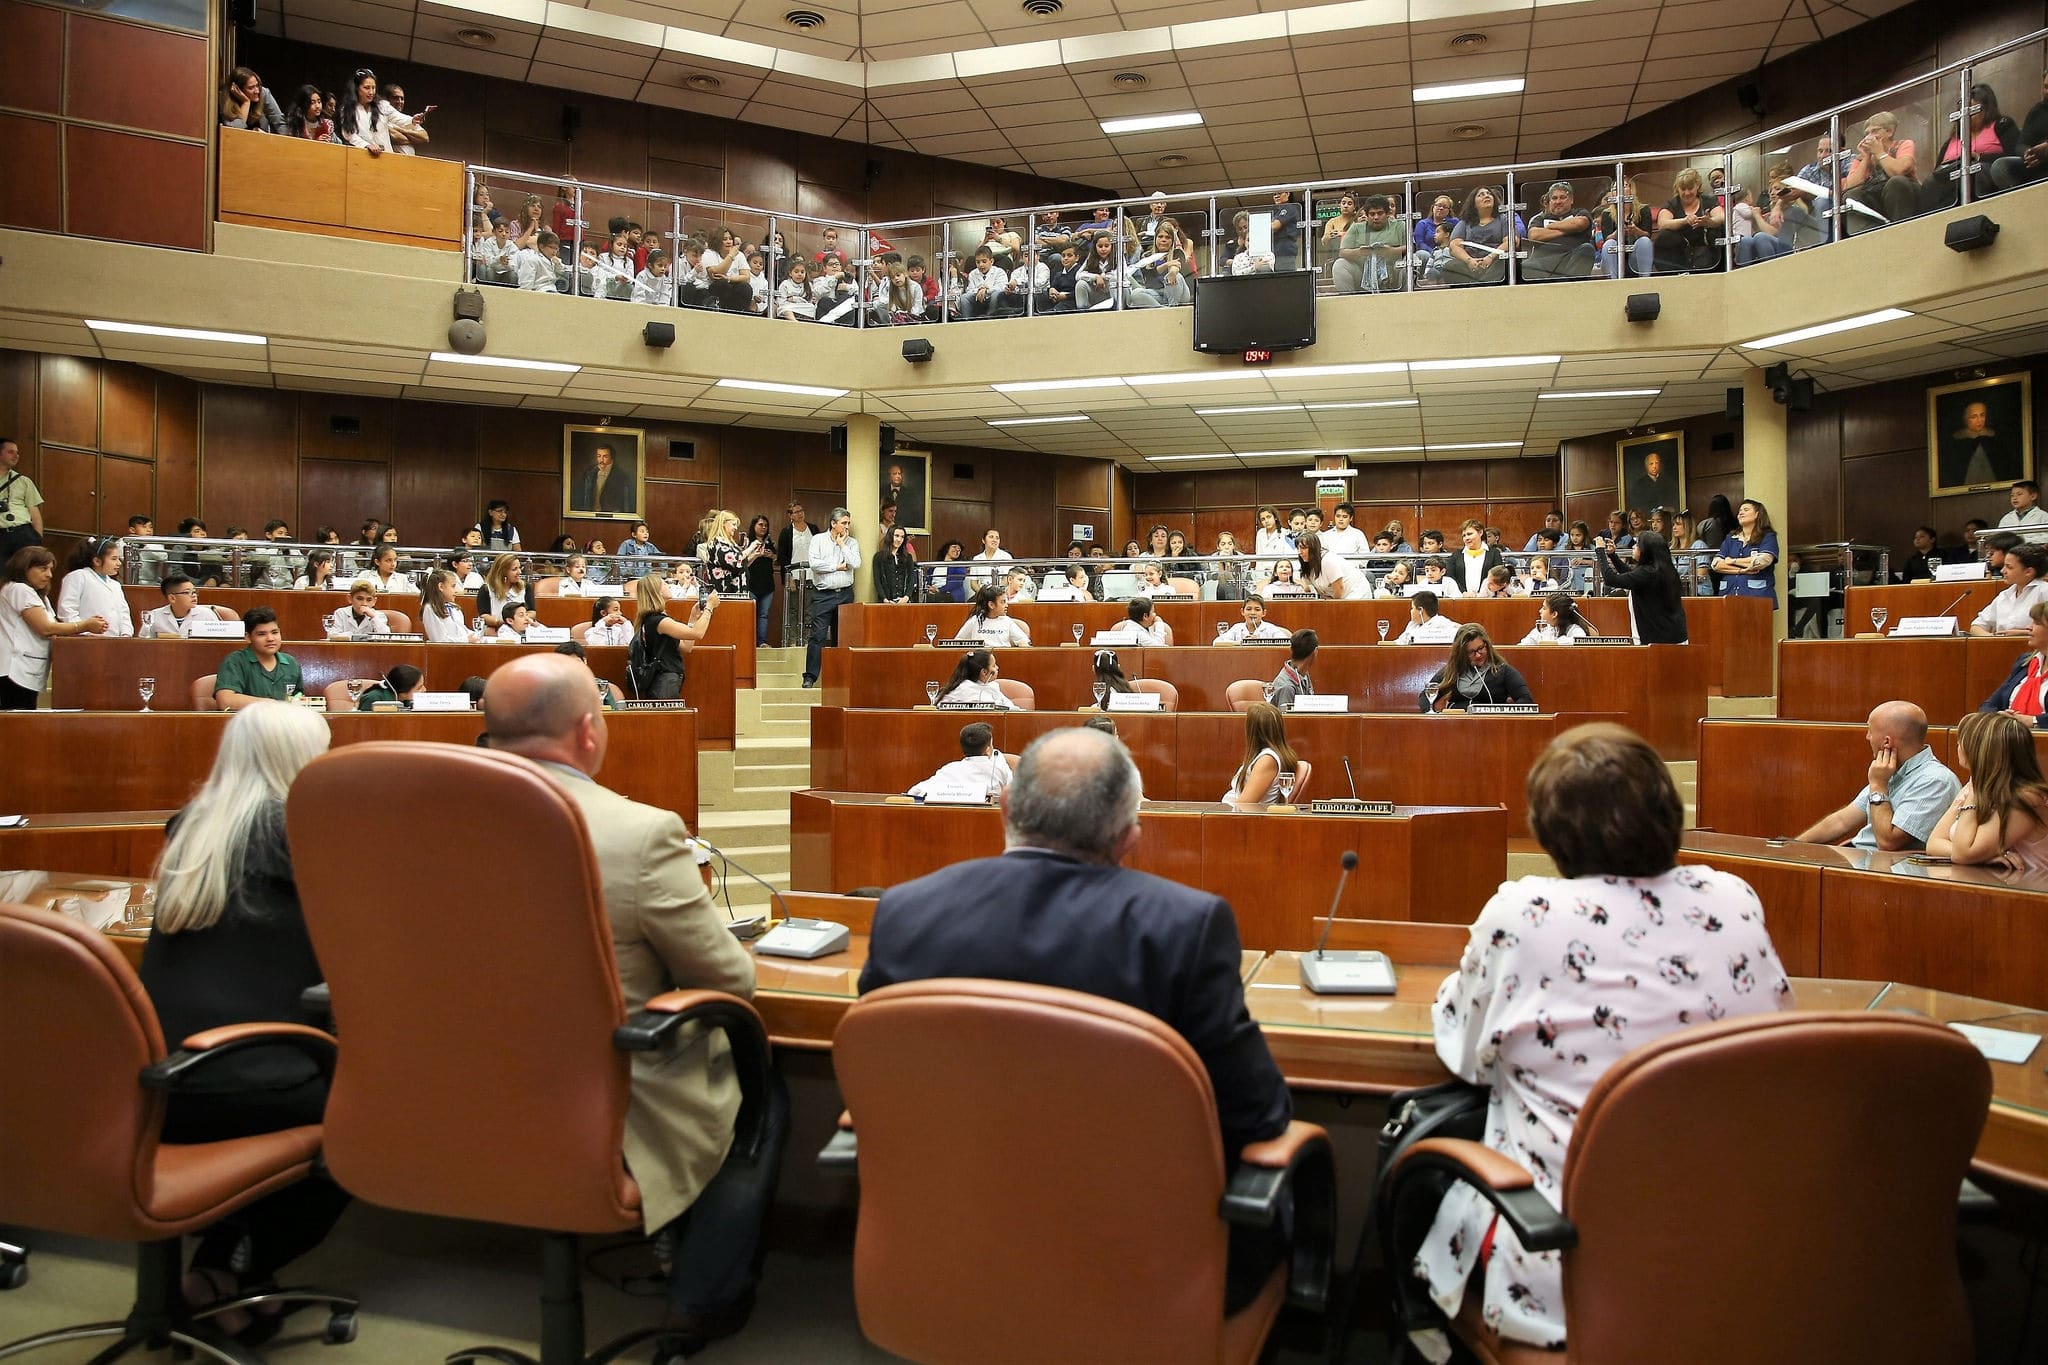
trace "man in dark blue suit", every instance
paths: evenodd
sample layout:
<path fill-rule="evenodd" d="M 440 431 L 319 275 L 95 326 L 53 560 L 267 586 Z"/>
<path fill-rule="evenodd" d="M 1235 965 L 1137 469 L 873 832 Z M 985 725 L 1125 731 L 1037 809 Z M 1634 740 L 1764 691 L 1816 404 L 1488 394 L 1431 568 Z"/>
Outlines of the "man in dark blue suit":
<path fill-rule="evenodd" d="M 1175 1028 L 1198 1053 L 1212 1081 L 1225 1153 L 1283 1133 L 1291 1117 L 1291 1097 L 1243 997 L 1239 933 L 1229 905 L 1218 897 L 1120 866 L 1138 840 L 1139 775 L 1124 745 L 1098 730 L 1076 728 L 1051 731 L 1027 747 L 1003 799 L 1008 849 L 1001 857 L 966 861 L 886 891 L 875 910 L 862 992 L 899 982 L 936 977 L 996 978 L 1084 991 L 1141 1009 Z"/>

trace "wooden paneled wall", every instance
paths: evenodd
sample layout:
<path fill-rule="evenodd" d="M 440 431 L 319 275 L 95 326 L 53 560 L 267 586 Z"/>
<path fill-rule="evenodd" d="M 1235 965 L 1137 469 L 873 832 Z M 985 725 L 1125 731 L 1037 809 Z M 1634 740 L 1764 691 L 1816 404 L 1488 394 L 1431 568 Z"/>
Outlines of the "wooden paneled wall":
<path fill-rule="evenodd" d="M 382 79 L 402 82 L 412 107 L 441 106 L 430 121 L 433 155 L 544 176 L 572 176 L 584 181 L 853 222 L 883 221 L 1097 197 L 1100 189 L 1001 170 L 988 165 L 930 157 L 629 101 L 381 59 L 372 62 Z M 364 64 L 356 54 L 244 31 L 237 35 L 237 59 L 258 71 L 282 103 L 304 82 L 335 90 L 351 70 Z M 648 221 L 645 202 L 591 198 L 585 216 L 594 226 L 619 213 L 659 229 L 668 223 Z M 520 192 L 537 190 L 552 205 L 552 189 L 499 182 L 494 191 L 500 212 L 516 211 Z M 900 249 L 928 253 L 928 243 L 905 238 Z M 791 245 L 812 243 L 807 232 Z"/>
<path fill-rule="evenodd" d="M 1459 523 L 1471 516 L 1502 529 L 1505 540 L 1517 549 L 1542 525 L 1546 512 L 1558 505 L 1558 462 L 1548 458 L 1519 459 L 1361 465 L 1350 489 L 1359 525 L 1371 535 L 1390 520 L 1401 520 L 1411 543 L 1418 543 L 1423 529 L 1440 529 L 1454 542 Z M 1297 466 L 1272 469 L 1138 475 L 1135 480 L 1136 528 L 1118 533 L 1143 537 L 1152 523 L 1189 531 L 1203 554 L 1212 551 L 1220 531 L 1231 531 L 1242 550 L 1252 550 L 1257 508 L 1271 504 L 1284 517 L 1290 508 L 1312 506 L 1311 486 Z"/>
<path fill-rule="evenodd" d="M 214 117 L 205 35 L 22 0 L 0 0 L 0 187 L 0 225 L 199 250 L 206 240 L 207 137 Z"/>
<path fill-rule="evenodd" d="M 1635 430 L 1634 435 L 1676 431 L 1683 436 L 1687 506 L 1701 516 L 1714 494 L 1725 494 L 1733 504 L 1741 499 L 1741 424 L 1728 421 L 1723 413 L 1717 413 Z M 1584 519 L 1595 532 L 1603 527 L 1608 513 L 1620 506 L 1617 442 L 1632 433 L 1612 430 L 1559 443 L 1566 490 L 1565 508 L 1568 521 Z M 1784 511 L 1773 508 L 1772 515 L 1779 528 L 1786 525 Z"/>

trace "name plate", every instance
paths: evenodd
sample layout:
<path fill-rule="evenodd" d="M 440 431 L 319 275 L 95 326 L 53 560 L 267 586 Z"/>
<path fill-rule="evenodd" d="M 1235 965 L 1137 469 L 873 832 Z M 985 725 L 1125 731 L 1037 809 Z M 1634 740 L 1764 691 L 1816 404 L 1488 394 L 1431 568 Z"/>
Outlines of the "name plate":
<path fill-rule="evenodd" d="M 974 649 L 984 647 L 984 641 L 978 636 L 965 636 L 967 637 L 950 638 L 937 641 L 937 647 L 945 648 Z"/>
<path fill-rule="evenodd" d="M 426 637 L 421 633 L 385 633 L 353 637 L 362 642 L 377 643 L 422 643 Z"/>
<path fill-rule="evenodd" d="M 245 636 L 245 629 L 239 620 L 229 621 L 216 619 L 199 619 L 191 621 L 185 630 L 185 637 L 195 639 L 239 639 Z"/>
<path fill-rule="evenodd" d="M 684 711 L 692 709 L 691 704 L 687 700 L 671 699 L 661 700 L 619 700 L 614 702 L 613 709 L 617 710 L 654 711 Z"/>
<path fill-rule="evenodd" d="M 1632 646 L 1636 643 L 1631 636 L 1581 636 L 1568 639 L 1565 643 L 1577 646 Z"/>
<path fill-rule="evenodd" d="M 1039 592 L 1036 599 L 1039 603 L 1070 603 L 1080 600 L 1078 594 L 1070 587 L 1058 587 L 1056 588 L 1047 588 Z"/>
<path fill-rule="evenodd" d="M 945 784 L 928 786 L 922 799 L 926 805 L 955 805 L 980 806 L 988 804 L 988 794 L 985 788 L 977 788 L 970 784 Z"/>
<path fill-rule="evenodd" d="M 1969 560 L 1961 563 L 1933 565 L 1933 576 L 1935 582 L 1946 582 L 1969 581 L 1986 579 L 1989 575 L 1988 564 L 1981 560 Z"/>
<path fill-rule="evenodd" d="M 413 694 L 413 711 L 418 712 L 467 712 L 473 709 L 468 694 L 464 692 L 434 692 L 418 691 Z"/>
<path fill-rule="evenodd" d="M 1157 712 L 1161 710 L 1163 699 L 1160 694 L 1148 692 L 1109 692 L 1106 697 L 1106 710 L 1114 712 Z"/>
<path fill-rule="evenodd" d="M 1347 798 L 1315 799 L 1308 804 L 1311 813 L 1339 814 L 1373 816 L 1392 816 L 1395 812 L 1394 803 L 1386 801 L 1371 801 Z"/>
<path fill-rule="evenodd" d="M 1154 602 L 1190 601 L 1195 599 L 1189 594 L 1169 591 L 1150 591 L 1143 590 L 1133 595 L 1144 597 Z"/>
<path fill-rule="evenodd" d="M 991 711 L 1007 709 L 994 702 L 972 701 L 943 701 L 936 703 L 935 709 L 942 711 Z"/>
<path fill-rule="evenodd" d="M 1953 616 L 1908 617 L 1901 619 L 1890 635 L 1894 637 L 1905 638 L 1935 638 L 1953 636 L 1958 632 L 1958 618 Z"/>
<path fill-rule="evenodd" d="M 553 627 L 537 625 L 530 625 L 527 630 L 525 636 L 526 643 L 533 644 L 542 643 L 553 644 L 568 641 L 571 637 L 570 629 L 563 627 Z"/>
<path fill-rule="evenodd" d="M 1296 713 L 1347 713 L 1349 699 L 1347 694 L 1297 694 L 1289 708 Z"/>
<path fill-rule="evenodd" d="M 1539 707 L 1533 703 L 1504 702 L 1506 703 L 1470 703 L 1466 709 L 1468 715 L 1532 715 L 1539 714 Z"/>

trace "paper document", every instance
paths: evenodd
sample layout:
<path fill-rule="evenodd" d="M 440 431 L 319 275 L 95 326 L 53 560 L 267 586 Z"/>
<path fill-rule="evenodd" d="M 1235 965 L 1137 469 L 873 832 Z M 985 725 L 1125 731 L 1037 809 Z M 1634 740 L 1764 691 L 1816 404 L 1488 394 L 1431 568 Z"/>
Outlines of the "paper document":
<path fill-rule="evenodd" d="M 1970 1040 L 1989 1061 L 2016 1063 L 2024 1063 L 2041 1042 L 2041 1036 L 2033 1033 L 1961 1023 L 1951 1023 L 1950 1027 Z"/>

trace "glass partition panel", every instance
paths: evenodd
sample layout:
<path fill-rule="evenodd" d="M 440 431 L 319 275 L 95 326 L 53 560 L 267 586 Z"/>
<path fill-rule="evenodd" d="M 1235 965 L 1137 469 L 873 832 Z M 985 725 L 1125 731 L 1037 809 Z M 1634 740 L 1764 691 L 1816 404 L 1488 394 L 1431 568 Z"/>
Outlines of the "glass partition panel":
<path fill-rule="evenodd" d="M 1317 220 L 1311 230 L 1311 253 L 1323 276 L 1319 287 L 1336 294 L 1399 292 L 1409 287 L 1410 260 L 1426 264 L 1429 255 L 1416 245 L 1414 216 L 1406 202 L 1406 184 L 1363 184 L 1342 189 L 1320 191 L 1312 201 Z"/>
<path fill-rule="evenodd" d="M 1125 207 L 1127 249 L 1133 254 L 1127 282 L 1125 306 L 1138 308 L 1191 306 L 1204 259 L 1201 248 L 1207 224 L 1207 197 L 1191 198 L 1156 195 L 1141 205 Z"/>
<path fill-rule="evenodd" d="M 1601 247 L 1606 235 L 1600 218 L 1603 205 L 1611 207 L 1617 190 L 1612 162 L 1563 167 L 1532 173 L 1517 183 L 1527 235 L 1519 265 L 1519 280 L 1535 284 L 1603 278 Z"/>
<path fill-rule="evenodd" d="M 1625 164 L 1624 193 L 1632 186 L 1635 196 L 1632 217 L 1639 231 L 1648 231 L 1648 248 L 1633 244 L 1644 239 L 1638 235 L 1628 247 L 1630 274 L 1639 274 L 1646 263 L 1650 274 L 1709 273 L 1724 270 L 1728 259 L 1727 214 L 1722 195 L 1727 175 L 1721 154 L 1701 153 L 1690 157 L 1634 159 Z"/>
<path fill-rule="evenodd" d="M 1829 121 L 1824 119 L 1778 131 L 1761 140 L 1739 144 L 1728 154 L 1735 181 L 1727 205 L 1734 263 L 1738 268 L 1773 259 L 1829 241 L 1837 173 Z"/>
<path fill-rule="evenodd" d="M 879 281 L 880 293 L 871 322 L 882 325 L 909 326 L 939 321 L 939 276 L 933 274 L 931 263 L 944 236 L 936 229 L 927 225 L 899 229 L 895 228 L 869 233 L 868 246 L 872 259 L 880 263 Z"/>
<path fill-rule="evenodd" d="M 1970 201 L 1979 200 L 2048 176 L 2048 158 L 2036 158 L 2036 164 L 2029 165 L 2024 154 L 2029 140 L 2022 136 L 2030 109 L 2038 103 L 2048 103 L 2048 78 L 2045 74 L 2043 43 L 2037 41 L 2021 44 L 1975 64 L 1966 74 L 1976 112 L 1972 120 L 1972 157 L 1968 158 L 1966 185 Z M 2036 143 L 2041 139 L 2041 122 L 2033 121 Z"/>
<path fill-rule="evenodd" d="M 1945 195 L 1960 193 L 1960 185 L 1948 171 L 1936 168 L 1944 149 L 1956 133 L 1961 92 L 1957 76 L 1926 80 L 1859 105 L 1840 119 L 1841 139 L 1849 157 L 1841 172 L 1842 200 L 1837 213 L 1841 235 L 1859 235 L 1945 205 Z"/>
<path fill-rule="evenodd" d="M 1216 273 L 1255 273 L 1316 267 L 1314 234 L 1321 229 L 1304 217 L 1305 207 L 1312 212 L 1315 205 L 1303 188 L 1262 195 L 1235 195 L 1218 198 L 1219 228 L 1223 230 Z M 1264 219 L 1263 230 L 1255 227 L 1256 219 Z"/>
<path fill-rule="evenodd" d="M 1430 259 L 1419 282 L 1427 286 L 1461 287 L 1504 283 L 1508 277 L 1508 256 L 1518 242 L 1521 217 L 1508 211 L 1504 177 L 1476 176 L 1461 183 L 1427 182 L 1418 185 L 1417 200 L 1429 220 Z M 1447 212 L 1438 206 L 1448 198 L 1453 206 Z M 1417 241 L 1422 239 L 1418 224 Z"/>

